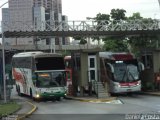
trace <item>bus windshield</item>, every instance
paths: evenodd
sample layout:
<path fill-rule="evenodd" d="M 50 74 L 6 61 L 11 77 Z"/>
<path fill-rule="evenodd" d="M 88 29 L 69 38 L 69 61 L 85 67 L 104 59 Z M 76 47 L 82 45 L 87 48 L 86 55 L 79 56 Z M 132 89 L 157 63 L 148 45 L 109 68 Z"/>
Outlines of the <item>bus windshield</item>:
<path fill-rule="evenodd" d="M 40 88 L 45 88 L 54 87 L 58 87 L 65 86 L 66 85 L 65 80 L 65 72 L 63 71 L 55 71 L 53 72 L 37 72 L 37 75 L 36 86 Z"/>
<path fill-rule="evenodd" d="M 133 64 L 119 63 L 117 63 L 113 65 L 114 67 L 114 80 L 118 82 L 133 82 L 138 80 L 139 76 L 139 74 L 137 66 Z"/>
<path fill-rule="evenodd" d="M 41 58 L 36 58 L 36 66 L 37 70 L 64 70 L 65 68 L 63 57 L 43 57 Z"/>

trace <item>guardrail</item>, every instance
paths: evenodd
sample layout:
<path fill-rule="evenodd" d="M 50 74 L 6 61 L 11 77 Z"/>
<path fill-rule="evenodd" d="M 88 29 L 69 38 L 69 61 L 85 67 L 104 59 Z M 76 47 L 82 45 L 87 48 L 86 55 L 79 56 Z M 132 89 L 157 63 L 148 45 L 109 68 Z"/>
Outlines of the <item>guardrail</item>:
<path fill-rule="evenodd" d="M 49 45 L 6 45 L 5 48 L 5 50 L 50 50 L 51 48 L 51 46 Z M 59 46 L 61 45 L 55 45 L 55 50 L 76 50 L 87 49 L 91 49 L 100 48 L 101 50 L 102 46 L 103 45 L 91 45 L 85 44 L 87 45 L 65 45 Z M 2 47 L 0 44 L 0 49 L 2 49 Z"/>

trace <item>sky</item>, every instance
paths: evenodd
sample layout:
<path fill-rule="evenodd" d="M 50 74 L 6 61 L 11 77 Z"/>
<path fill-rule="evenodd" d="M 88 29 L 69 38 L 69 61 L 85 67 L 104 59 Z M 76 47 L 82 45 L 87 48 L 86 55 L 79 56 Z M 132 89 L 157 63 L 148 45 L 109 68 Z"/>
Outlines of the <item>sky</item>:
<path fill-rule="evenodd" d="M 126 15 L 129 16 L 136 12 L 140 12 L 141 16 L 147 18 L 153 18 L 160 19 L 160 8 L 158 2 L 158 0 L 62 0 L 62 13 L 63 15 L 67 15 L 69 20 L 86 20 L 86 17 L 95 17 L 97 13 L 110 14 L 111 9 L 117 9 L 117 8 L 126 10 L 127 11 Z M 6 0 L 0 0 L 0 6 L 4 3 L 8 1 Z M 8 7 L 8 4 L 7 4 L 2 7 L 4 8 Z M 1 7 L 0 10 L 0 20 L 2 19 L 1 16 Z"/>
<path fill-rule="evenodd" d="M 140 12 L 142 17 L 149 18 L 149 17 L 153 18 L 160 19 L 160 9 L 159 5 L 158 0 L 62 0 L 62 2 L 63 14 L 68 16 L 69 20 L 85 20 L 87 16 L 88 17 L 95 17 L 98 13 L 109 14 L 110 14 L 111 9 L 117 9 L 117 8 L 126 10 L 127 11 L 126 15 L 129 16 L 136 12 Z"/>

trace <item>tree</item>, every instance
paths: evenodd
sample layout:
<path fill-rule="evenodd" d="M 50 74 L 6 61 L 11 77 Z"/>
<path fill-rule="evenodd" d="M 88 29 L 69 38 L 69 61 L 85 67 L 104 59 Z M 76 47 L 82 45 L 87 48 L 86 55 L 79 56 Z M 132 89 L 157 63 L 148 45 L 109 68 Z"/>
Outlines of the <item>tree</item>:
<path fill-rule="evenodd" d="M 126 14 L 126 10 L 122 9 L 112 9 L 110 13 L 111 17 L 111 19 L 116 20 L 125 20 L 126 19 L 125 12 Z"/>
<path fill-rule="evenodd" d="M 107 37 L 107 40 L 104 40 L 104 44 L 105 43 L 103 48 L 105 49 L 103 50 L 109 51 L 113 51 L 118 52 L 122 51 L 121 52 L 125 51 L 129 51 L 128 50 L 127 40 L 113 39 L 108 39 Z"/>
<path fill-rule="evenodd" d="M 127 43 L 126 36 L 112 36 L 110 37 L 106 36 L 103 40 L 105 44 L 104 45 L 104 49 L 108 51 L 128 51 L 128 47 Z M 123 9 L 112 9 L 110 13 L 111 18 L 110 22 L 115 23 L 113 24 L 118 24 L 118 22 L 116 21 L 121 20 L 125 20 L 126 18 L 125 13 L 127 12 Z"/>
<path fill-rule="evenodd" d="M 130 20 L 135 20 L 140 19 L 140 20 L 144 18 L 142 17 L 141 16 L 139 12 L 135 12 L 137 13 L 133 13 L 133 15 L 127 18 Z"/>
<path fill-rule="evenodd" d="M 97 21 L 97 24 L 101 24 L 99 23 L 104 20 L 105 23 L 108 24 L 109 24 L 110 19 L 110 15 L 108 14 L 103 14 L 99 13 L 95 16 L 97 17 L 92 18 L 92 19 Z M 92 37 L 93 41 L 97 40 L 99 45 L 100 41 L 100 37 Z M 99 26 L 97 29 L 97 32 L 100 28 Z M 89 18 L 89 17 L 88 16 L 88 18 Z"/>
<path fill-rule="evenodd" d="M 105 36 L 107 37 L 103 37 L 102 39 L 104 42 L 104 48 L 105 50 L 114 51 L 128 51 L 125 36 L 111 36 L 113 37 Z M 119 24 L 115 21 L 120 20 L 125 20 L 126 18 L 125 13 L 127 12 L 123 9 L 112 9 L 110 13 L 111 14 L 104 14 L 98 13 L 93 19 L 97 21 L 97 24 L 99 24 L 101 23 L 99 22 L 104 20 L 105 24 L 110 24 L 108 23 L 113 22 L 115 24 Z M 93 40 L 98 40 L 98 44 L 100 40 L 100 37 L 93 37 Z M 101 26 L 96 29 L 99 30 Z"/>
<path fill-rule="evenodd" d="M 157 45 L 158 36 L 156 35 L 144 34 L 140 34 L 142 35 L 128 37 L 129 41 L 128 39 L 128 45 L 129 43 L 131 47 L 131 51 L 137 55 L 137 57 L 140 53 L 141 49 L 148 48 L 148 49 L 151 48 L 155 48 Z M 137 13 L 133 13 L 133 15 L 129 17 L 128 16 L 128 20 L 138 20 L 136 19 L 141 20 L 144 24 L 153 23 L 157 21 L 150 18 L 143 18 L 138 11 Z M 145 29 L 145 25 L 144 28 L 141 29 Z"/>
<path fill-rule="evenodd" d="M 79 44 L 83 44 L 83 45 L 87 43 L 86 37 L 82 37 L 78 36 L 73 38 L 76 40 L 80 40 Z"/>

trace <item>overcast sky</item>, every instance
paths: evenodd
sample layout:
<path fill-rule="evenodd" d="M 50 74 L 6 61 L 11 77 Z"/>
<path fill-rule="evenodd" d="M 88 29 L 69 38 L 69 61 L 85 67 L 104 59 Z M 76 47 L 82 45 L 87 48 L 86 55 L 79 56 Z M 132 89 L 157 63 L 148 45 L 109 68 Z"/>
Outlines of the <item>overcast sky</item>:
<path fill-rule="evenodd" d="M 63 15 L 67 15 L 70 21 L 71 20 L 85 20 L 87 16 L 88 17 L 94 17 L 99 13 L 109 14 L 111 10 L 111 9 L 115 8 L 115 9 L 119 8 L 122 9 L 122 8 L 126 10 L 127 12 L 127 14 L 125 15 L 129 16 L 136 12 L 140 12 L 143 18 L 144 17 L 148 17 L 160 19 L 160 8 L 158 2 L 158 0 L 62 0 L 62 9 Z M 0 0 L 0 6 L 7 1 L 8 0 Z M 1 19 L 1 7 L 0 9 L 0 21 Z M 6 7 L 8 7 L 7 3 L 3 8 Z"/>
<path fill-rule="evenodd" d="M 94 17 L 97 15 L 95 14 L 102 13 L 109 14 L 111 10 L 111 9 L 116 8 L 114 9 L 120 8 L 120 9 L 122 8 L 126 10 L 127 12 L 127 14 L 125 15 L 129 16 L 133 14 L 131 13 L 140 12 L 142 16 L 143 17 L 147 17 L 156 18 L 160 19 L 160 8 L 158 2 L 158 0 L 62 0 L 63 6 L 63 14 L 68 16 L 69 18 L 69 20 L 83 20 L 87 18 L 85 17 Z"/>

